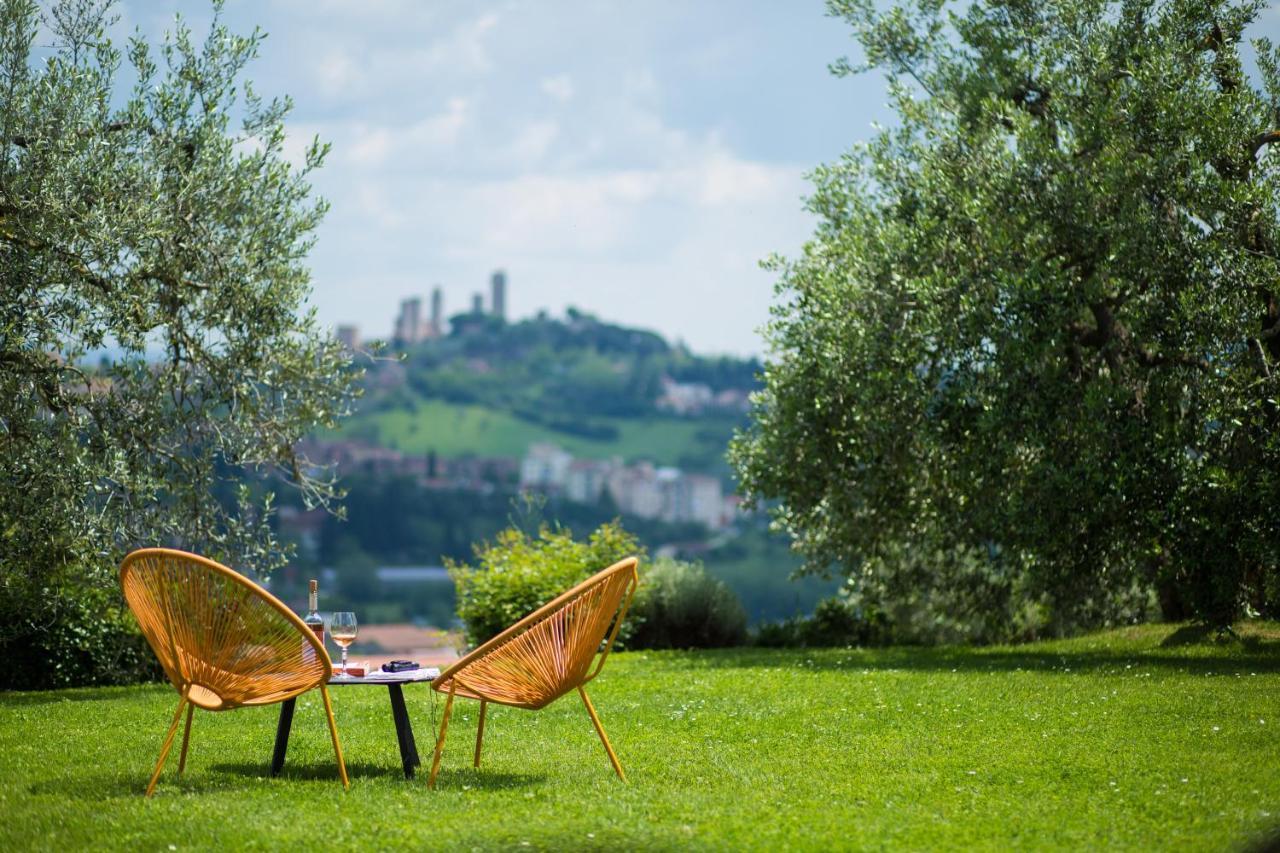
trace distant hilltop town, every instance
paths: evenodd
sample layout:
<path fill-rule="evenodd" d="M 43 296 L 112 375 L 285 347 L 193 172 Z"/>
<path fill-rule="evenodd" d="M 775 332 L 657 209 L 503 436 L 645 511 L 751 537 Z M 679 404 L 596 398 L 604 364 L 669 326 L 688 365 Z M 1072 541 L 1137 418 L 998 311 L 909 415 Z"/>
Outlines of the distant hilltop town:
<path fill-rule="evenodd" d="M 431 309 L 429 317 L 423 318 L 423 300 L 419 297 L 411 297 L 401 301 L 399 314 L 394 321 L 390 340 L 393 345 L 403 346 L 441 337 L 447 333 L 445 325 L 443 289 L 437 285 L 431 292 Z M 490 288 L 491 298 L 489 311 L 485 311 L 483 292 L 473 293 L 469 317 L 493 317 L 506 322 L 506 300 L 507 278 L 505 270 L 495 270 L 490 276 Z M 344 324 L 336 327 L 335 336 L 349 350 L 359 349 L 362 341 L 358 325 Z"/>
<path fill-rule="evenodd" d="M 657 467 L 647 461 L 627 465 L 617 458 L 608 460 L 580 459 L 552 443 L 534 443 L 520 463 L 520 486 L 522 490 L 563 497 L 578 503 L 594 504 L 607 494 L 620 512 L 642 518 L 674 522 L 698 522 L 713 530 L 721 530 L 733 524 L 741 511 L 741 500 L 735 495 L 725 496 L 719 477 L 689 473 L 674 467 Z"/>
<path fill-rule="evenodd" d="M 626 465 L 620 458 L 602 459 L 577 458 L 552 442 L 532 443 L 523 458 L 479 457 L 443 458 L 434 453 L 416 454 L 348 439 L 324 440 L 309 439 L 299 447 L 315 467 L 313 473 L 319 474 L 329 465 L 347 475 L 357 474 L 380 479 L 394 477 L 409 478 L 424 490 L 484 494 L 516 491 L 541 494 L 582 504 L 598 504 L 607 497 L 620 514 L 673 523 L 696 522 L 716 533 L 730 531 L 743 517 L 742 501 L 737 495 L 725 493 L 719 477 L 687 472 L 675 467 L 657 466 L 645 460 Z M 319 554 L 323 529 L 331 520 L 327 510 L 283 506 L 279 511 L 280 529 L 299 545 L 303 554 L 313 558 Z"/>

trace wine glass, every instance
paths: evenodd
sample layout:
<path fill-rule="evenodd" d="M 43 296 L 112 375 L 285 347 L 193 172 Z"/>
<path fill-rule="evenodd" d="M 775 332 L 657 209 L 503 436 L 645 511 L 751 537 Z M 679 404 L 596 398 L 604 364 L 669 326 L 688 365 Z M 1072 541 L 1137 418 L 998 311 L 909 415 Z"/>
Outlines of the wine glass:
<path fill-rule="evenodd" d="M 334 641 L 340 646 L 342 651 L 340 673 L 338 677 L 344 679 L 349 677 L 346 672 L 348 648 L 357 637 L 357 621 L 354 612 L 345 611 L 343 612 L 334 612 L 331 618 L 330 633 Z"/>

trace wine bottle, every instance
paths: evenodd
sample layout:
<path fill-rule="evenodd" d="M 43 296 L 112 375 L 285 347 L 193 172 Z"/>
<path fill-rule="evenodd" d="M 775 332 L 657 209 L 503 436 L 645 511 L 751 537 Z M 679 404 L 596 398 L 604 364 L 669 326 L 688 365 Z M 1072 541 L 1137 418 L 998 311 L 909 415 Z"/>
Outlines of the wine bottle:
<path fill-rule="evenodd" d="M 309 595 L 308 612 L 303 622 L 314 631 L 322 646 L 325 641 L 325 628 L 323 619 L 318 611 L 318 581 L 312 578 L 309 585 Z M 304 661 L 309 663 L 315 660 L 316 654 L 315 649 L 309 643 L 304 646 Z"/>

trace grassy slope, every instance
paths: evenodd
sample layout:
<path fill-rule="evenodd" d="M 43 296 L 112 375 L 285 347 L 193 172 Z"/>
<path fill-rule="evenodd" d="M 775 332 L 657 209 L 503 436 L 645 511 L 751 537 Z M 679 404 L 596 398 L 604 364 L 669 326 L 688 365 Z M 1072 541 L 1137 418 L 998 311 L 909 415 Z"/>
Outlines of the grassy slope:
<path fill-rule="evenodd" d="M 348 436 L 360 436 L 406 452 L 424 454 L 432 450 L 445 457 L 465 455 L 522 457 L 532 442 L 553 442 L 579 456 L 590 458 L 606 458 L 617 454 L 629 460 L 641 457 L 653 458 L 662 464 L 677 464 L 683 454 L 706 455 L 706 442 L 699 439 L 698 431 L 711 429 L 723 434 L 720 450 L 732 432 L 732 423 L 724 420 L 683 420 L 671 418 L 626 419 L 600 418 L 598 423 L 616 425 L 620 436 L 614 441 L 595 440 L 566 434 L 524 421 L 509 413 L 480 406 L 454 404 L 439 400 L 421 400 L 416 411 L 397 409 L 357 415 L 344 425 L 342 433 Z"/>
<path fill-rule="evenodd" d="M 1011 648 L 629 653 L 611 660 L 592 695 L 632 781 L 624 786 L 613 778 L 585 714 L 572 695 L 539 713 L 500 708 L 488 719 L 484 768 L 469 768 L 477 705 L 459 701 L 438 791 L 400 778 L 387 699 L 379 689 L 340 690 L 334 699 L 354 784 L 345 795 L 337 782 L 317 695 L 299 702 L 289 766 L 281 779 L 263 778 L 275 722 L 275 708 L 197 715 L 187 776 L 175 780 L 176 750 L 153 802 L 139 797 L 177 697 L 165 686 L 0 695 L 0 753 L 5 756 L 0 842 L 21 848 L 332 847 L 336 849 L 445 846 L 564 848 L 670 847 L 937 848 L 1135 848 L 1220 849 L 1239 845 L 1280 825 L 1280 628 L 1253 626 L 1267 637 L 1250 649 L 1197 645 L 1160 648 L 1169 627 L 1127 629 L 1070 641 Z M 425 690 L 410 689 L 410 709 L 426 761 L 431 715 Z"/>

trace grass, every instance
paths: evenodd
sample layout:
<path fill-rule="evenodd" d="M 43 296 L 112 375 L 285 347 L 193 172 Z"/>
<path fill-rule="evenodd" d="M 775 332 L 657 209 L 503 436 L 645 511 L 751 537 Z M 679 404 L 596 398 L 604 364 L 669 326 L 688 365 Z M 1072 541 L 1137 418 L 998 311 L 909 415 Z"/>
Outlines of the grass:
<path fill-rule="evenodd" d="M 598 440 L 567 434 L 517 418 L 511 413 L 477 405 L 464 405 L 431 399 L 418 401 L 415 411 L 399 408 L 356 415 L 345 423 L 341 434 L 362 438 L 409 453 L 424 454 L 433 451 L 446 458 L 469 454 L 490 457 L 523 457 L 531 443 L 553 442 L 580 457 L 604 459 L 617 454 L 627 460 L 649 458 L 660 464 L 678 465 L 683 458 L 721 457 L 736 421 L 710 418 L 691 420 L 663 417 L 626 419 L 601 417 L 593 420 L 618 428 L 618 437 L 613 440 Z"/>
<path fill-rule="evenodd" d="M 1254 623 L 1241 643 L 1218 645 L 1168 625 L 1124 629 L 1068 641 L 990 649 L 768 650 L 621 654 L 612 659 L 591 693 L 631 779 L 622 785 L 613 776 L 585 713 L 572 695 L 537 714 L 499 707 L 487 722 L 484 767 L 470 769 L 477 706 L 459 701 L 437 791 L 401 778 L 387 699 L 378 688 L 337 690 L 336 711 L 352 776 L 350 793 L 339 786 L 317 695 L 300 700 L 286 773 L 275 779 L 265 777 L 277 710 L 272 708 L 197 715 L 187 773 L 175 779 L 176 751 L 152 801 L 140 797 L 177 697 L 171 688 L 157 686 L 0 695 L 0 752 L 5 760 L 0 838 L 5 847 L 48 849 L 107 847 L 159 849 L 260 847 L 684 848 L 1042 848 L 1219 849 L 1244 846 L 1280 827 L 1280 628 Z M 422 687 L 407 692 L 421 751 L 428 762 L 432 705 Z"/>

